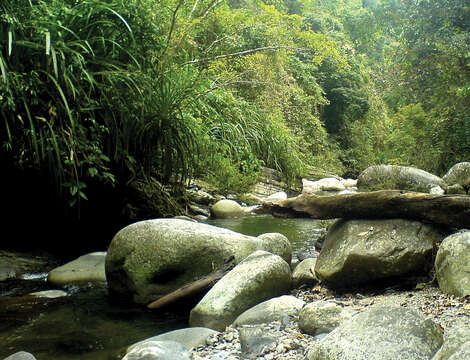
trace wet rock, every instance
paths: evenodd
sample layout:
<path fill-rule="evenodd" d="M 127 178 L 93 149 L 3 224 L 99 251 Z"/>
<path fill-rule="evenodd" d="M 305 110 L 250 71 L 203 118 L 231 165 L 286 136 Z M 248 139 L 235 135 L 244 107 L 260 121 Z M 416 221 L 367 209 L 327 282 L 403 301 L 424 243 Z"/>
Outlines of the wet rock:
<path fill-rule="evenodd" d="M 457 327 L 449 330 L 445 332 L 444 337 L 444 342 L 442 346 L 432 359 L 433 360 L 437 360 L 462 359 L 470 359 L 470 353 L 467 353 L 467 356 L 463 356 L 463 351 L 468 351 L 470 344 L 470 328 L 466 327 Z"/>
<path fill-rule="evenodd" d="M 393 360 L 397 359 L 404 360 L 427 360 L 431 358 L 442 344 L 442 334 L 439 326 L 431 320 L 426 318 L 415 310 L 399 307 L 374 306 L 344 322 L 338 327 L 313 346 L 307 357 L 308 360 Z"/>
<path fill-rule="evenodd" d="M 210 210 L 211 211 L 211 215 L 215 218 L 223 219 L 228 218 L 234 218 L 243 216 L 245 214 L 244 210 L 236 201 L 232 200 L 220 200 L 212 206 Z"/>
<path fill-rule="evenodd" d="M 427 192 L 434 186 L 438 186 L 444 189 L 446 188 L 446 184 L 443 179 L 440 178 L 423 170 L 411 167 L 392 165 L 375 165 L 367 168 L 358 176 L 358 185 L 359 189 L 366 189 L 370 190 L 383 189 L 392 189 L 416 191 Z"/>
<path fill-rule="evenodd" d="M 436 256 L 435 264 L 436 278 L 442 291 L 456 296 L 463 297 L 470 294 L 470 231 L 464 231 L 452 235 L 444 239 L 440 246 Z"/>
<path fill-rule="evenodd" d="M 237 317 L 233 324 L 234 326 L 249 325 L 267 323 L 275 321 L 282 321 L 285 316 L 297 316 L 300 311 L 305 304 L 305 302 L 293 296 L 287 295 L 277 297 L 263 302 L 247 310 Z"/>
<path fill-rule="evenodd" d="M 304 306 L 299 315 L 298 325 L 301 331 L 314 336 L 325 333 L 328 333 L 335 329 L 342 322 L 352 316 L 352 313 L 348 311 L 344 311 L 342 307 L 332 302 L 324 301 L 315 301 Z"/>
<path fill-rule="evenodd" d="M 267 241 L 244 235 L 225 229 L 205 224 L 175 219 L 154 219 L 131 224 L 117 233 L 110 244 L 106 261 L 106 274 L 109 288 L 111 292 L 130 297 L 137 303 L 147 304 L 175 290 L 184 285 L 210 273 L 233 256 L 237 264 L 254 251 L 261 249 Z"/>
<path fill-rule="evenodd" d="M 439 228 L 414 221 L 399 219 L 388 219 L 384 220 L 339 220 L 330 228 L 315 266 L 315 273 L 318 279 L 324 281 L 333 287 L 341 288 L 385 278 L 400 276 L 411 273 L 422 274 L 431 268 L 430 260 L 434 245 L 444 237 Z"/>
<path fill-rule="evenodd" d="M 201 190 L 190 190 L 188 191 L 189 199 L 192 201 L 198 204 L 206 205 L 210 205 L 212 203 L 216 201 L 214 196 L 213 196 L 206 192 Z"/>
<path fill-rule="evenodd" d="M 306 285 L 311 285 L 316 284 L 317 280 L 315 276 L 315 266 L 317 259 L 316 257 L 314 258 L 309 258 L 304 260 L 298 264 L 293 272 L 292 277 L 292 286 L 295 288 L 305 284 Z"/>
<path fill-rule="evenodd" d="M 185 349 L 189 350 L 196 347 L 206 344 L 206 339 L 210 336 L 219 333 L 211 329 L 199 327 L 188 328 L 180 329 L 172 331 L 149 338 L 132 345 L 128 348 L 128 352 L 148 341 L 173 341 L 179 343 L 184 346 Z"/>
<path fill-rule="evenodd" d="M 59 285 L 75 283 L 100 282 L 106 282 L 105 269 L 105 264 L 106 252 L 96 252 L 84 255 L 71 262 L 50 271 L 48 277 L 48 282 Z"/>
<path fill-rule="evenodd" d="M 21 351 L 11 355 L 4 359 L 5 360 L 36 360 L 36 358 L 31 354 L 27 352 Z"/>
<path fill-rule="evenodd" d="M 201 326 L 220 331 L 233 322 L 235 318 L 248 309 L 266 300 L 286 293 L 290 289 L 291 277 L 290 266 L 280 257 L 264 251 L 256 251 L 239 264 L 215 284 L 191 312 L 189 322 L 190 326 Z"/>
<path fill-rule="evenodd" d="M 180 343 L 172 341 L 147 341 L 136 346 L 129 351 L 122 360 L 191 360 L 191 355 Z"/>

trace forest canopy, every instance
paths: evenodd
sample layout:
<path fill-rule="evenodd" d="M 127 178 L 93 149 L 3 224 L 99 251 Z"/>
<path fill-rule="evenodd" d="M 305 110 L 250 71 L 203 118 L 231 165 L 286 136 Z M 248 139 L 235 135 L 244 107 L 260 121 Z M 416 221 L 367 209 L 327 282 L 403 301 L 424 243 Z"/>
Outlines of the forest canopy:
<path fill-rule="evenodd" d="M 93 184 L 120 188 L 138 178 L 154 177 L 163 184 L 177 189 L 195 176 L 216 184 L 221 192 L 244 191 L 256 180 L 262 165 L 279 170 L 289 184 L 318 167 L 344 176 L 355 176 L 368 165 L 389 163 L 414 166 L 441 175 L 453 164 L 470 158 L 470 7 L 465 0 L 428 1 L 424 0 L 316 0 L 227 0 L 7 0 L 0 3 L 0 157 L 21 169 L 32 169 L 48 176 L 65 202 L 74 208 L 88 198 L 88 188 Z"/>

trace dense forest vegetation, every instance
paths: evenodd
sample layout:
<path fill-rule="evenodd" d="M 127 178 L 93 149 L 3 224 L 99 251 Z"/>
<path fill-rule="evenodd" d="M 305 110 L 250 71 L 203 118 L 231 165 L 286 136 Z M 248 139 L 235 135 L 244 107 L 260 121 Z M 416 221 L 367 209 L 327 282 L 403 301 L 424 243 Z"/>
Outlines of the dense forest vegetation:
<path fill-rule="evenodd" d="M 470 159 L 470 6 L 466 0 L 316 0 L 3 0 L 0 4 L 0 153 L 4 169 L 21 169 L 15 176 L 35 174 L 54 185 L 59 200 L 75 212 L 95 194 L 93 188 L 122 189 L 137 179 L 154 179 L 176 190 L 193 178 L 201 178 L 217 185 L 221 191 L 244 191 L 255 181 L 262 165 L 278 169 L 289 183 L 315 169 L 323 169 L 345 176 L 356 176 L 368 165 L 389 163 L 415 166 L 441 176 L 453 163 Z"/>

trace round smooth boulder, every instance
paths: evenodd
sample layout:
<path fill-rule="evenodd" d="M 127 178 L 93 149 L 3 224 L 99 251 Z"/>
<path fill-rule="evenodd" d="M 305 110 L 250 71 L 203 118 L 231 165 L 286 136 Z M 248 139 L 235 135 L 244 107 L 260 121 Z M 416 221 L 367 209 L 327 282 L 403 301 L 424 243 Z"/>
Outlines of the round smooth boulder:
<path fill-rule="evenodd" d="M 307 360 L 366 360 L 428 360 L 432 357 L 442 344 L 442 335 L 439 325 L 428 319 L 413 309 L 398 307 L 374 306 L 362 312 L 345 321 L 313 346 L 312 350 L 307 355 Z"/>
<path fill-rule="evenodd" d="M 460 297 L 470 295 L 470 231 L 462 231 L 445 238 L 441 244 L 437 253 L 435 261 L 435 266 L 436 276 L 440 289 L 446 293 Z"/>
<path fill-rule="evenodd" d="M 384 220 L 339 220 L 330 227 L 315 266 L 315 274 L 317 278 L 336 288 L 344 288 L 380 279 L 399 276 L 411 273 L 422 274 L 432 268 L 431 257 L 436 243 L 441 240 L 444 236 L 439 228 L 419 222 L 400 219 L 388 219 Z"/>
<path fill-rule="evenodd" d="M 470 162 L 462 162 L 456 164 L 450 168 L 448 172 L 443 176 L 443 180 L 450 185 L 459 184 L 461 185 L 466 183 L 470 178 Z"/>
<path fill-rule="evenodd" d="M 36 358 L 30 353 L 24 351 L 20 351 L 11 355 L 4 359 L 5 360 L 36 360 Z"/>
<path fill-rule="evenodd" d="M 210 208 L 211 214 L 214 218 L 224 219 L 229 218 L 236 218 L 245 215 L 245 212 L 242 206 L 235 202 L 237 201 L 224 199 L 217 202 Z"/>
<path fill-rule="evenodd" d="M 289 291 L 291 283 L 291 273 L 289 265 L 280 256 L 259 250 L 250 255 L 215 284 L 191 312 L 189 322 L 190 326 L 200 326 L 222 331 L 228 326 L 242 313 L 252 307 L 268 299 L 282 295 Z"/>
<path fill-rule="evenodd" d="M 367 168 L 359 175 L 357 185 L 359 189 L 374 190 L 391 189 L 428 192 L 433 187 L 438 186 L 445 190 L 446 184 L 443 179 L 437 176 L 420 169 L 409 167 L 394 165 L 375 165 Z"/>
<path fill-rule="evenodd" d="M 225 229 L 205 224 L 176 219 L 155 219 L 138 222 L 130 225 L 119 231 L 113 239 L 108 249 L 108 254 L 106 258 L 106 275 L 110 292 L 130 298 L 136 303 L 147 304 L 195 280 L 212 272 L 233 256 L 236 264 L 256 250 L 263 249 L 264 242 L 258 238 L 244 235 Z"/>
<path fill-rule="evenodd" d="M 279 297 L 273 298 L 263 302 L 247 310 L 237 317 L 232 325 L 238 326 L 245 325 L 251 325 L 269 323 L 275 321 L 281 321 L 286 316 L 297 316 L 302 308 L 305 304 L 305 302 L 291 295 L 284 295 Z"/>
<path fill-rule="evenodd" d="M 292 256 L 292 247 L 290 242 L 286 236 L 280 233 L 264 233 L 257 237 L 261 242 L 260 249 L 264 250 L 269 252 L 280 256 L 289 264 L 291 264 Z"/>

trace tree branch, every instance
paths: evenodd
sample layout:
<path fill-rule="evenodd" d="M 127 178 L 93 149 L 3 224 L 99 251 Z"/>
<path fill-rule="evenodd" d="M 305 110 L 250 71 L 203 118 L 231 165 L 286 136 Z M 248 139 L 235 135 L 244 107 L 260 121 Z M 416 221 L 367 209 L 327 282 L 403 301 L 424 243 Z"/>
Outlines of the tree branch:
<path fill-rule="evenodd" d="M 274 46 L 270 47 L 262 47 L 243 51 L 229 54 L 220 55 L 212 57 L 197 59 L 183 63 L 183 65 L 188 65 L 215 60 L 220 59 L 239 56 L 245 56 L 254 53 L 264 51 L 275 51 L 283 49 L 287 50 L 304 51 L 313 51 L 313 49 L 299 48 L 287 46 Z"/>

